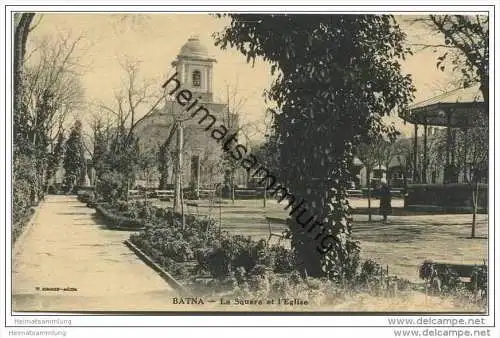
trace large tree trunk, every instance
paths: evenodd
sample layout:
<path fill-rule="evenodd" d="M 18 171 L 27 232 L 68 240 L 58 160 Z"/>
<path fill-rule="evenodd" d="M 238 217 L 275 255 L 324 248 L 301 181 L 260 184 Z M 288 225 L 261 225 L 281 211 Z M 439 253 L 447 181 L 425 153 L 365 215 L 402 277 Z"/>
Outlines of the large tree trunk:
<path fill-rule="evenodd" d="M 14 101 L 13 104 L 14 112 L 18 115 L 23 99 L 23 68 L 26 46 L 27 38 L 29 33 L 30 25 L 34 17 L 35 13 L 22 13 L 18 23 L 15 29 L 13 45 L 14 50 L 13 69 Z"/>
<path fill-rule="evenodd" d="M 23 79 L 23 69 L 26 47 L 27 38 L 29 33 L 30 25 L 35 14 L 33 13 L 22 13 L 15 27 L 13 46 L 13 86 L 14 90 L 13 109 L 14 134 L 13 136 L 15 149 L 19 149 L 27 139 L 28 135 L 22 131 L 27 122 L 23 117 L 25 115 L 22 108 L 24 92 Z M 32 205 L 37 205 L 39 194 L 37 190 L 40 185 L 38 181 L 37 169 L 35 164 L 35 171 L 31 173 L 33 175 L 31 184 L 30 201 Z M 13 157 L 17 156 L 17 151 L 14 151 Z"/>
<path fill-rule="evenodd" d="M 295 178 L 288 180 L 296 200 L 288 210 L 291 217 L 288 224 L 292 235 L 292 247 L 297 255 L 297 267 L 303 276 L 332 278 L 338 280 L 344 280 L 347 276 L 348 271 L 352 271 L 351 264 L 351 251 L 356 245 L 351 239 L 351 222 L 350 209 L 347 197 L 347 190 L 350 183 L 350 165 L 352 158 L 344 151 L 345 146 L 342 142 L 332 145 L 328 144 L 320 148 L 316 143 L 309 142 L 308 146 L 294 147 L 299 153 L 280 151 L 285 163 L 291 163 L 292 159 L 303 158 L 302 164 L 294 166 L 286 176 Z M 320 156 L 324 156 L 329 165 L 321 165 Z M 300 200 L 306 201 L 300 206 Z"/>

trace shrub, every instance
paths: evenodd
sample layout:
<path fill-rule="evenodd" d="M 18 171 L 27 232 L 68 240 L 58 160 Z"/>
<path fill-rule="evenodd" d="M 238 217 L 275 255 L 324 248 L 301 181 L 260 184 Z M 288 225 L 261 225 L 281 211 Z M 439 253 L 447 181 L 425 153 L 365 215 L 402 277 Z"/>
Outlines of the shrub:
<path fill-rule="evenodd" d="M 57 194 L 59 191 L 56 186 L 51 184 L 51 185 L 48 186 L 47 190 L 48 194 Z"/>
<path fill-rule="evenodd" d="M 483 297 L 486 297 L 486 295 L 488 288 L 488 273 L 487 266 L 485 265 L 480 265 L 482 266 L 478 266 L 474 267 L 471 278 L 470 286 L 471 290 L 481 292 Z"/>
<path fill-rule="evenodd" d="M 197 257 L 202 260 L 197 262 L 207 271 L 209 272 L 212 277 L 217 279 L 222 280 L 230 274 L 231 270 L 231 258 L 219 245 L 219 247 L 208 249 L 205 257 Z"/>
<path fill-rule="evenodd" d="M 294 271 L 296 268 L 296 264 L 297 264 L 295 255 L 292 250 L 289 250 L 283 247 L 279 246 L 274 246 L 270 248 L 274 256 L 274 271 L 278 273 L 286 273 Z"/>
<path fill-rule="evenodd" d="M 21 217 L 23 218 L 18 219 L 17 222 L 12 224 L 12 243 L 15 243 L 23 231 L 25 227 L 28 223 L 30 219 L 34 212 L 34 208 L 29 208 L 27 212 Z"/>
<path fill-rule="evenodd" d="M 365 286 L 372 287 L 381 283 L 384 277 L 384 270 L 382 266 L 378 263 L 370 259 L 365 261 L 362 265 L 361 270 L 357 278 L 358 281 L 361 286 Z"/>
<path fill-rule="evenodd" d="M 129 209 L 129 204 L 127 201 L 121 200 L 116 200 L 112 205 L 117 211 L 122 212 L 127 212 Z"/>
<path fill-rule="evenodd" d="M 194 253 L 189 242 L 182 238 L 176 238 L 171 241 L 167 242 L 164 247 L 163 254 L 168 257 L 169 257 L 178 262 L 184 262 L 189 261 L 194 259 Z"/>
<path fill-rule="evenodd" d="M 119 214 L 114 213 L 112 209 L 106 204 L 97 204 L 95 207 L 98 215 L 104 218 L 107 222 L 111 224 L 111 226 L 121 228 L 119 227 L 132 228 L 140 228 L 144 227 L 145 223 L 143 220 L 126 216 L 123 216 Z"/>
<path fill-rule="evenodd" d="M 238 236 L 226 236 L 217 243 L 211 248 L 196 256 L 202 268 L 210 273 L 212 277 L 221 280 L 229 277 L 233 272 L 238 271 L 236 279 L 242 282 L 257 275 L 261 276 L 265 274 L 263 270 L 264 266 L 268 272 L 283 273 L 295 270 L 295 257 L 292 251 L 286 249 L 281 247 L 268 247 L 266 241 L 262 240 L 255 242 L 248 237 Z"/>
<path fill-rule="evenodd" d="M 405 205 L 427 205 L 439 206 L 452 211 L 458 212 L 465 207 L 472 207 L 471 187 L 467 184 L 456 184 L 415 184 L 408 187 L 408 194 L 405 199 Z M 488 205 L 487 201 L 488 195 L 488 188 L 487 184 L 479 184 L 479 191 L 478 204 L 481 209 L 487 210 Z"/>
<path fill-rule="evenodd" d="M 97 187 L 97 191 L 100 197 L 105 201 L 115 201 L 121 198 L 125 198 L 127 191 L 127 180 L 126 176 L 116 171 L 108 172 L 101 175 Z"/>
<path fill-rule="evenodd" d="M 151 224 L 146 230 L 140 233 L 139 247 L 143 245 L 158 250 L 161 254 L 155 253 L 160 262 L 162 258 L 170 258 L 177 262 L 196 261 L 197 265 L 195 269 L 198 273 L 207 273 L 220 282 L 233 278 L 246 281 L 253 276 L 261 272 L 255 266 L 266 266 L 270 272 L 275 271 L 280 273 L 292 271 L 294 267 L 294 256 L 291 251 L 281 247 L 275 247 L 269 248 L 264 240 L 254 241 L 248 237 L 238 236 L 230 236 L 225 233 L 219 234 L 216 227 L 216 221 L 211 219 L 203 219 L 193 216 L 185 216 L 186 226 L 183 230 L 181 226 L 181 215 L 168 210 L 158 208 L 140 201 L 127 203 L 114 203 L 114 209 L 122 210 L 123 214 L 143 219 L 145 215 L 149 215 Z M 137 241 L 139 237 L 132 235 L 131 240 Z M 234 271 L 239 271 L 239 278 L 234 276 Z"/>
<path fill-rule="evenodd" d="M 184 198 L 190 200 L 197 200 L 198 198 L 195 191 L 193 190 L 188 190 L 184 192 Z"/>
<path fill-rule="evenodd" d="M 85 191 L 83 192 L 79 192 L 77 197 L 80 202 L 85 203 L 93 202 L 95 200 L 95 196 L 93 192 L 89 192 Z"/>
<path fill-rule="evenodd" d="M 22 220 L 26 215 L 28 213 L 31 206 L 30 193 L 31 195 L 31 188 L 29 182 L 22 180 L 18 180 L 14 182 L 13 189 L 13 200 L 12 211 L 13 223 L 16 223 Z"/>
<path fill-rule="evenodd" d="M 151 224 L 141 232 L 130 236 L 130 240 L 159 264 L 175 276 L 185 278 L 197 275 L 207 275 L 213 278 L 215 282 L 206 282 L 205 288 L 222 291 L 226 292 L 230 289 L 236 296 L 251 293 L 262 295 L 275 295 L 301 298 L 308 297 L 317 301 L 332 301 L 339 296 L 341 290 L 361 289 L 371 291 L 380 289 L 387 277 L 383 266 L 372 260 L 367 260 L 359 267 L 359 254 L 347 258 L 348 269 L 345 269 L 344 281 L 349 283 L 341 283 L 337 280 L 303 278 L 296 270 L 297 262 L 293 251 L 280 246 L 268 246 L 265 240 L 256 241 L 248 237 L 230 235 L 226 233 L 219 235 L 214 220 L 202 219 L 192 216 L 186 218 L 186 228 L 181 228 L 181 215 L 140 201 L 130 202 L 116 202 L 113 208 L 122 210 L 129 215 L 134 213 L 139 221 L 143 220 L 142 216 L 149 215 Z M 192 270 L 190 264 L 183 263 L 193 261 L 197 263 Z M 398 288 L 408 287 L 405 283 L 398 283 Z"/>

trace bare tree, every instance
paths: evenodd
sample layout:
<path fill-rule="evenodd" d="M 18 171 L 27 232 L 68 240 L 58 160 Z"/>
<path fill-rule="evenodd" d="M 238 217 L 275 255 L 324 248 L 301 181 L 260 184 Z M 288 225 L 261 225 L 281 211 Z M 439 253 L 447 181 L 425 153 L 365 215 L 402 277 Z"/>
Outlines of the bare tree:
<path fill-rule="evenodd" d="M 410 168 L 412 165 L 412 161 L 413 157 L 411 156 L 412 152 L 412 147 L 411 140 L 407 138 L 400 138 L 395 140 L 394 146 L 395 148 L 395 157 L 402 171 L 403 175 L 403 181 L 404 179 L 403 185 L 406 190 L 407 187 L 408 178 L 410 175 Z"/>
<path fill-rule="evenodd" d="M 104 158 L 111 142 L 113 133 L 113 124 L 109 117 L 101 113 L 95 113 L 88 122 L 91 130 L 91 135 L 85 134 L 86 138 L 86 142 L 83 143 L 92 160 L 92 165 L 96 171 L 96 175 L 99 176 L 105 169 L 103 166 Z"/>
<path fill-rule="evenodd" d="M 99 104 L 96 108 L 108 114 L 113 124 L 111 141 L 109 145 L 108 154 L 105 167 L 110 170 L 119 171 L 123 176 L 124 186 L 119 189 L 127 194 L 130 187 L 130 183 L 135 179 L 135 175 L 140 163 L 139 155 L 137 151 L 138 143 L 138 139 L 134 133 L 138 125 L 145 119 L 155 112 L 157 106 L 161 103 L 165 96 L 162 88 L 156 87 L 154 82 L 143 78 L 140 73 L 140 62 L 129 60 L 121 62 L 123 73 L 122 85 L 121 89 L 115 93 L 113 105 Z"/>
<path fill-rule="evenodd" d="M 427 29 L 429 33 L 440 37 L 442 42 L 436 43 L 418 43 L 412 45 L 421 49 L 432 48 L 436 53 L 438 50 L 442 53 L 437 59 L 437 68 L 443 71 L 447 68 L 446 63 L 450 61 L 453 71 L 458 71 L 461 76 L 460 83 L 461 87 L 468 87 L 471 83 L 478 82 L 485 102 L 488 108 L 489 96 L 489 17 L 486 15 L 429 15 L 429 16 L 414 18 L 410 20 L 411 23 L 418 24 Z M 487 115 L 488 109 L 485 110 Z"/>
<path fill-rule="evenodd" d="M 139 61 L 126 60 L 120 63 L 124 74 L 122 80 L 122 89 L 114 94 L 114 105 L 99 104 L 98 107 L 104 111 L 110 113 L 113 117 L 119 129 L 123 129 L 125 136 L 127 142 L 131 141 L 135 129 L 139 123 L 154 113 L 156 108 L 160 103 L 164 97 L 164 92 L 157 88 L 155 83 L 141 78 Z"/>
<path fill-rule="evenodd" d="M 241 136 L 246 137 L 246 131 L 247 125 L 241 123 L 241 117 L 246 105 L 248 98 L 241 95 L 241 91 L 239 87 L 239 82 L 237 77 L 235 84 L 231 85 L 226 82 L 225 86 L 226 88 L 225 97 L 222 101 L 226 103 L 226 110 L 222 112 L 222 122 L 227 128 L 230 134 L 236 134 L 236 138 L 239 140 Z M 233 159 L 229 154 L 229 152 L 224 152 L 224 176 L 225 185 L 230 187 L 230 193 L 233 204 L 235 201 L 235 177 L 236 171 L 239 166 L 238 162 Z"/>
<path fill-rule="evenodd" d="M 26 110 L 23 106 L 24 90 L 24 68 L 27 40 L 35 13 L 15 13 L 14 18 L 13 59 L 13 89 L 14 93 L 13 102 L 13 141 L 14 145 L 13 154 L 13 173 L 12 177 L 13 193 L 12 199 L 13 209 L 13 221 L 18 222 L 24 218 L 28 210 L 37 201 L 36 186 L 40 183 L 36 181 L 36 169 L 32 159 L 31 149 L 28 138 L 26 125 L 27 115 Z"/>
<path fill-rule="evenodd" d="M 111 22 L 114 32 L 118 35 L 122 35 L 124 31 L 135 31 L 139 29 L 146 29 L 151 19 L 151 15 L 145 14 L 131 13 L 133 14 L 115 14 L 111 15 L 112 18 Z"/>
<path fill-rule="evenodd" d="M 26 108 L 29 113 L 30 138 L 35 146 L 37 142 L 37 134 L 46 134 L 52 144 L 58 136 L 69 114 L 82 108 L 84 104 L 84 93 L 80 79 L 81 72 L 80 59 L 75 52 L 83 36 L 73 39 L 68 35 L 54 38 L 45 38 L 36 45 L 26 68 L 25 85 L 25 102 Z"/>
<path fill-rule="evenodd" d="M 356 155 L 361 161 L 365 167 L 366 175 L 368 199 L 368 211 L 369 221 L 373 220 L 372 219 L 371 204 L 371 174 L 373 170 L 378 163 L 378 156 L 376 155 L 377 145 L 374 141 L 373 143 L 364 143 L 360 144 L 357 148 Z"/>
<path fill-rule="evenodd" d="M 43 185 L 47 183 L 47 168 L 49 155 L 64 129 L 64 124 L 68 114 L 80 108 L 83 103 L 83 91 L 80 83 L 78 71 L 79 67 L 79 60 L 75 55 L 75 51 L 82 37 L 73 40 L 68 34 L 68 36 L 46 37 L 40 42 L 33 42 L 28 59 L 25 55 L 22 85 L 22 109 L 16 111 L 14 123 L 16 132 L 14 140 L 18 147 L 21 140 L 33 163 L 35 169 L 33 173 L 31 188 L 32 190 L 31 197 L 34 204 L 42 198 L 44 193 Z"/>
<path fill-rule="evenodd" d="M 476 226 L 479 197 L 479 183 L 483 182 L 487 182 L 488 174 L 488 152 L 489 148 L 488 129 L 488 121 L 484 117 L 475 120 L 472 128 L 468 129 L 460 130 L 457 135 L 456 140 L 458 147 L 463 149 L 460 160 L 464 162 L 466 167 L 464 174 L 465 178 L 471 189 L 471 196 L 473 212 L 471 231 L 471 238 L 474 238 L 476 234 Z"/>
<path fill-rule="evenodd" d="M 394 140 L 379 139 L 376 143 L 374 148 L 375 152 L 375 156 L 379 165 L 385 166 L 387 174 L 389 172 L 389 168 L 392 162 L 397 156 L 399 152 L 397 145 Z"/>

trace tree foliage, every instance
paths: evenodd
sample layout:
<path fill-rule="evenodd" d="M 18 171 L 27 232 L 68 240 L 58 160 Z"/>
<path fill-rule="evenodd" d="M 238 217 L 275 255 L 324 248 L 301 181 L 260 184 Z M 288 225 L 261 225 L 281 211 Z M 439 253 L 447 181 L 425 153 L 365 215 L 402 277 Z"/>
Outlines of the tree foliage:
<path fill-rule="evenodd" d="M 392 154 L 393 147 L 391 142 L 384 139 L 381 135 L 377 135 L 370 141 L 361 143 L 355 147 L 356 149 L 355 153 L 364 165 L 366 177 L 366 183 L 368 190 L 368 213 L 369 221 L 372 221 L 371 202 L 372 192 L 371 188 L 372 188 L 371 174 L 376 167 L 383 165 L 388 169 L 386 162 Z"/>
<path fill-rule="evenodd" d="M 101 116 L 95 116 L 95 119 L 91 122 L 92 134 L 93 147 L 92 154 L 92 165 L 94 169 L 96 174 L 96 178 L 99 179 L 106 170 L 105 163 L 106 156 L 108 155 L 108 151 L 111 140 L 112 131 L 110 122 L 106 123 Z"/>
<path fill-rule="evenodd" d="M 366 170 L 367 174 L 373 170 L 379 164 L 379 159 L 376 152 L 377 150 L 377 146 L 375 142 L 365 142 L 360 144 L 356 147 L 356 151 L 355 153 L 362 163 Z"/>
<path fill-rule="evenodd" d="M 140 72 L 140 62 L 127 61 L 122 63 L 124 85 L 120 92 L 115 94 L 114 104 L 110 106 L 99 104 L 100 110 L 111 115 L 113 120 L 106 126 L 101 122 L 94 127 L 94 150 L 93 161 L 99 181 L 97 191 L 101 198 L 108 199 L 126 198 L 128 191 L 134 184 L 136 176 L 143 162 L 145 154 L 141 152 L 138 138 L 135 134 L 135 130 L 139 123 L 155 112 L 156 108 L 164 97 L 164 92 L 156 93 L 152 82 L 142 79 Z"/>
<path fill-rule="evenodd" d="M 15 22 L 13 45 L 13 87 L 14 95 L 12 116 L 13 114 L 13 139 L 14 143 L 13 152 L 13 223 L 18 222 L 27 212 L 33 203 L 34 191 L 33 187 L 36 187 L 36 168 L 32 159 L 32 150 L 28 139 L 28 135 L 26 125 L 24 124 L 27 114 L 26 106 L 23 101 L 24 93 L 24 65 L 27 41 L 31 24 L 35 15 L 34 13 L 19 13 L 14 16 Z"/>
<path fill-rule="evenodd" d="M 163 190 L 167 189 L 168 185 L 169 175 L 169 168 L 171 168 L 172 161 L 172 157 L 168 147 L 169 144 L 165 142 L 160 145 L 158 152 L 158 172 L 160 173 L 159 182 L 159 189 Z"/>
<path fill-rule="evenodd" d="M 52 151 L 49 153 L 47 167 L 47 173 L 46 177 L 47 183 L 51 180 L 56 173 L 59 168 L 65 153 L 65 139 L 64 132 L 60 132 L 58 136 L 55 144 Z"/>
<path fill-rule="evenodd" d="M 351 180 L 350 166 L 353 158 L 353 147 L 371 134 L 389 133 L 393 130 L 384 125 L 381 119 L 384 115 L 406 109 L 412 98 L 414 89 L 409 75 L 403 76 L 398 59 L 403 59 L 409 51 L 404 45 L 405 35 L 398 26 L 392 16 L 366 15 L 280 15 L 228 14 L 232 22 L 224 31 L 216 36 L 216 44 L 222 48 L 233 47 L 246 56 L 248 62 L 260 58 L 269 63 L 276 78 L 266 96 L 278 106 L 274 121 L 274 131 L 279 138 L 280 166 L 283 172 L 280 180 L 288 182 L 290 190 L 307 201 L 309 209 L 323 223 L 324 231 L 334 236 L 333 250 L 322 256 L 315 251 L 311 238 L 297 225 L 292 225 L 293 242 L 303 268 L 310 275 L 327 275 L 333 278 L 346 278 L 359 249 L 351 237 L 352 220 L 347 195 L 347 189 Z"/>
<path fill-rule="evenodd" d="M 81 184 L 83 180 L 82 176 L 86 174 L 85 170 L 86 166 L 84 154 L 85 148 L 84 150 L 82 131 L 82 125 L 80 121 L 76 121 L 70 132 L 67 140 L 63 165 L 65 172 L 65 182 L 69 187 L 73 187 L 78 184 Z"/>
<path fill-rule="evenodd" d="M 20 116 L 23 94 L 24 63 L 25 59 L 26 47 L 27 40 L 31 24 L 36 13 L 17 13 L 15 16 L 15 27 L 13 45 L 13 68 L 14 98 L 13 107 L 15 112 L 14 117 Z"/>
<path fill-rule="evenodd" d="M 453 71 L 459 71 L 462 76 L 462 85 L 467 88 L 471 83 L 478 82 L 486 104 L 488 104 L 489 92 L 489 17 L 486 15 L 476 15 L 472 16 L 462 15 L 430 15 L 430 25 L 444 36 L 444 42 L 446 46 L 451 48 L 441 55 L 438 59 L 437 67 L 444 71 L 446 60 L 450 61 L 453 66 Z"/>
<path fill-rule="evenodd" d="M 39 24 L 34 22 L 35 13 L 16 13 L 14 17 L 15 30 L 13 43 L 14 53 L 13 67 L 14 83 L 13 118 L 13 179 L 14 221 L 18 220 L 20 215 L 24 214 L 30 206 L 35 205 L 44 197 L 46 183 L 55 172 L 61 157 L 62 133 L 65 117 L 81 102 L 82 94 L 78 76 L 74 71 L 79 61 L 74 58 L 74 52 L 79 40 L 72 40 L 68 37 L 61 39 L 47 39 L 38 44 L 31 41 L 27 49 L 29 33 Z"/>
<path fill-rule="evenodd" d="M 371 171 L 377 166 L 384 166 L 388 168 L 390 164 L 397 156 L 401 150 L 399 147 L 400 144 L 396 142 L 396 139 L 387 139 L 379 135 L 376 136 L 368 142 L 363 142 L 356 147 L 356 155 L 363 163 L 365 167 Z"/>
<path fill-rule="evenodd" d="M 238 81 L 233 87 L 226 83 L 226 96 L 224 101 L 227 105 L 226 109 L 221 114 L 221 121 L 231 134 L 235 133 L 240 143 L 243 144 L 242 136 L 244 136 L 244 127 L 241 122 L 241 119 L 247 99 L 246 97 L 242 97 L 239 93 L 240 93 Z M 229 194 L 233 202 L 235 201 L 235 177 L 239 164 L 230 154 L 231 153 L 227 151 L 222 154 L 223 163 L 222 163 L 224 186 L 225 192 Z"/>

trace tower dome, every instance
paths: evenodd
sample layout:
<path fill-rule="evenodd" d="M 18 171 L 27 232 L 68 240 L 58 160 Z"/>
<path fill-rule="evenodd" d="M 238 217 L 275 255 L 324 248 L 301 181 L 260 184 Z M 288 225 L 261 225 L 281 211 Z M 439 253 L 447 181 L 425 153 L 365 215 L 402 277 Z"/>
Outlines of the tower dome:
<path fill-rule="evenodd" d="M 208 55 L 208 50 L 200 41 L 198 36 L 192 36 L 181 48 L 179 55 L 179 57 L 193 57 L 205 59 L 210 58 L 209 53 Z"/>
<path fill-rule="evenodd" d="M 216 61 L 216 59 L 210 56 L 206 47 L 202 44 L 197 36 L 192 36 L 181 48 L 177 58 L 172 62 L 172 66 L 175 67 L 180 79 L 183 84 L 184 88 L 188 89 L 200 97 L 202 101 L 208 102 L 212 102 L 213 98 L 212 91 L 212 86 L 213 78 L 212 74 L 213 70 L 213 65 Z"/>

